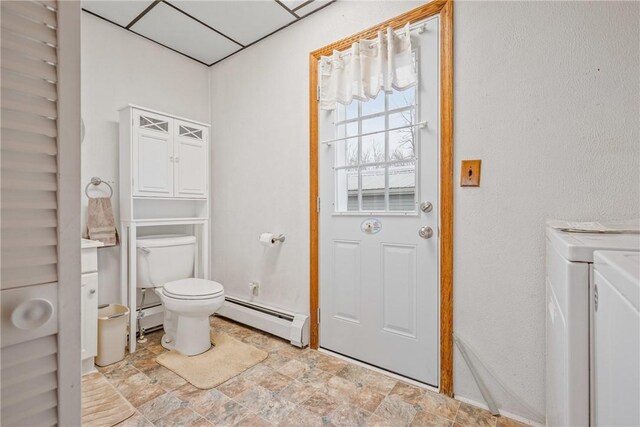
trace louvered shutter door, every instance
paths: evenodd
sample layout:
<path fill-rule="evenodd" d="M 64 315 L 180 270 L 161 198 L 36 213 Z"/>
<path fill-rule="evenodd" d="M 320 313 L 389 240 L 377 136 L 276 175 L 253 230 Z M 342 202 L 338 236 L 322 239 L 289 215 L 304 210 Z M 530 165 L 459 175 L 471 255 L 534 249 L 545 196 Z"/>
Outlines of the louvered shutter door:
<path fill-rule="evenodd" d="M 57 239 L 57 108 L 56 67 L 57 59 L 56 2 L 5 1 L 1 3 L 1 184 L 1 225 L 2 231 L 1 278 L 2 327 L 1 348 L 2 372 L 0 425 L 5 426 L 47 426 L 57 424 L 58 405 L 57 388 L 57 334 L 58 330 Z"/>

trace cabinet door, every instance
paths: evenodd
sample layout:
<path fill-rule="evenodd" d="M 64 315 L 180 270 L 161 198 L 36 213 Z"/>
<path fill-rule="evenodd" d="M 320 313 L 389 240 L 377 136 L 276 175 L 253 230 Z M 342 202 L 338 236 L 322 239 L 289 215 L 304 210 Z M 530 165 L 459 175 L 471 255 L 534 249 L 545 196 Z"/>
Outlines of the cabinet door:
<path fill-rule="evenodd" d="M 145 112 L 135 112 L 134 117 L 133 167 L 133 196 L 173 197 L 174 192 L 174 170 L 173 125 L 172 120 L 162 116 Z"/>
<path fill-rule="evenodd" d="M 191 123 L 174 120 L 175 129 L 174 135 L 175 169 L 174 167 L 175 179 L 175 197 L 194 198 L 206 198 L 208 185 L 208 129 Z"/>
<path fill-rule="evenodd" d="M 97 315 L 98 317 L 97 273 L 82 274 L 81 299 L 81 320 L 82 318 L 81 329 L 82 359 L 97 356 Z"/>

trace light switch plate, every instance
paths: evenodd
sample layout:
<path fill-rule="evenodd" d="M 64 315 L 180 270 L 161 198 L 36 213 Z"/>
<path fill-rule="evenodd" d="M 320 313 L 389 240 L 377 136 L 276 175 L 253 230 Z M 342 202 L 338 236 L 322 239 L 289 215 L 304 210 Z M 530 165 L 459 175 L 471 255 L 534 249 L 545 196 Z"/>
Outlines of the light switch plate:
<path fill-rule="evenodd" d="M 481 160 L 462 160 L 460 183 L 460 187 L 480 187 L 481 164 Z"/>

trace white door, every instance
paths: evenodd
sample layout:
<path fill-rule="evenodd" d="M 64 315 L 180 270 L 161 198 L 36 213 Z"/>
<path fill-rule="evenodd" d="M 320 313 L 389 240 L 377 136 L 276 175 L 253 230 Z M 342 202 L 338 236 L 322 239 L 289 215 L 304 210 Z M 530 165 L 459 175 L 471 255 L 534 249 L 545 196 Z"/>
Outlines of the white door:
<path fill-rule="evenodd" d="M 175 129 L 174 144 L 175 153 L 174 158 L 175 165 L 174 169 L 175 177 L 175 197 L 205 198 L 207 193 L 207 184 L 208 178 L 207 169 L 208 156 L 207 129 L 191 123 L 174 120 Z"/>
<path fill-rule="evenodd" d="M 334 112 L 319 111 L 320 249 L 320 346 L 327 349 L 437 387 L 439 378 L 439 239 L 439 17 L 427 21 L 423 34 L 411 33 L 420 79 L 418 87 L 386 95 L 382 93 L 374 100 L 341 106 Z M 421 203 L 430 203 L 425 212 L 420 209 Z M 322 142 L 349 137 L 329 144 Z M 428 124 L 423 128 L 417 125 L 423 122 Z"/>
<path fill-rule="evenodd" d="M 134 116 L 134 138 L 133 151 L 134 173 L 134 196 L 172 197 L 174 193 L 174 162 L 172 124 L 172 120 L 147 112 L 137 112 Z"/>
<path fill-rule="evenodd" d="M 0 359 L 1 363 L 0 404 L 0 425 L 5 427 L 42 426 L 80 426 L 80 259 L 80 56 L 80 2 L 1 1 L 0 8 L 2 33 L 0 45 L 1 55 L 0 96 L 1 150 L 0 161 L 2 217 L 0 267 Z"/>

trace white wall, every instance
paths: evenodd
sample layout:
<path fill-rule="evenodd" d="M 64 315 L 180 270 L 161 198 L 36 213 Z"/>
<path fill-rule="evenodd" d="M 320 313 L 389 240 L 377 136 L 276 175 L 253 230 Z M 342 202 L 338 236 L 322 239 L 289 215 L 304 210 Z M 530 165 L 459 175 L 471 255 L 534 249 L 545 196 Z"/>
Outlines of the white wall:
<path fill-rule="evenodd" d="M 210 117 L 208 71 L 206 67 L 91 15 L 83 11 L 82 18 L 82 112 L 86 133 L 82 146 L 82 232 L 86 232 L 86 218 L 87 200 L 84 194 L 84 188 L 92 176 L 97 176 L 111 183 L 114 188 L 113 204 L 117 222 L 119 221 L 118 184 L 118 110 L 130 103 L 144 106 L 208 123 Z M 120 246 L 99 249 L 99 303 L 111 303 L 120 301 L 119 284 Z"/>
<path fill-rule="evenodd" d="M 249 299 L 248 281 L 255 280 L 261 281 L 261 295 L 254 300 L 304 314 L 309 311 L 309 198 L 308 53 L 313 50 L 417 6 L 416 2 L 338 2 L 211 68 L 212 106 L 212 215 L 212 276 L 223 283 L 228 294 Z M 264 231 L 285 233 L 287 242 L 277 249 L 269 250 L 259 245 L 257 238 Z"/>
<path fill-rule="evenodd" d="M 639 52 L 638 3 L 457 2 L 455 6 L 455 160 L 482 158 L 484 168 L 481 188 L 455 188 L 455 329 L 484 364 L 525 403 L 507 395 L 485 369 L 479 369 L 504 410 L 539 420 L 544 408 L 544 223 L 546 218 L 596 219 L 638 217 L 640 209 L 639 167 Z M 299 312 L 308 312 L 309 243 L 308 216 L 308 52 L 417 6 L 417 2 L 339 2 L 211 68 L 211 106 L 213 171 L 212 272 L 231 295 L 249 298 L 248 280 L 261 280 L 263 289 L 257 301 Z M 462 359 L 455 354 L 455 393 L 478 402 L 482 400 Z M 277 251 L 265 251 L 255 240 L 262 231 L 286 232 L 287 242 Z"/>
<path fill-rule="evenodd" d="M 640 168 L 640 85 L 639 4 L 610 2 L 467 2 L 455 4 L 455 160 L 479 158 L 483 160 L 481 188 L 458 188 L 455 194 L 455 291 L 455 330 L 490 369 L 537 412 L 544 414 L 544 224 L 547 217 L 583 220 L 640 217 L 640 182 L 636 176 Z M 456 357 L 455 393 L 482 400 L 460 357 Z M 500 397 L 507 409 L 534 417 L 522 404 Z M 495 380 L 484 375 L 495 394 L 502 394 Z"/>

